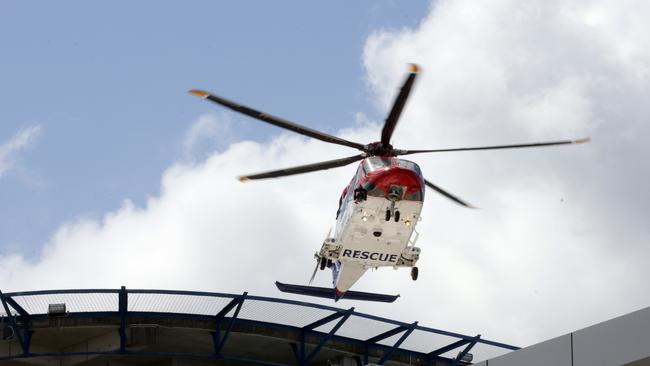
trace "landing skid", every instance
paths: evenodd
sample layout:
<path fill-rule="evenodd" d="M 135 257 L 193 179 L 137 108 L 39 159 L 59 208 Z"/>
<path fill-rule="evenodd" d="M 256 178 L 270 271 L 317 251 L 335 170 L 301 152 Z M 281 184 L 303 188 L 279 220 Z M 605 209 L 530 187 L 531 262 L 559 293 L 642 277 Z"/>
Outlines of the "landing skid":
<path fill-rule="evenodd" d="M 329 288 L 309 286 L 286 284 L 276 281 L 275 283 L 278 289 L 283 292 L 316 297 L 325 298 L 336 300 L 336 294 L 334 288 Z M 351 300 L 356 300 L 380 302 L 392 303 L 401 295 L 391 295 L 354 291 L 348 291 L 344 293 L 343 298 Z"/>

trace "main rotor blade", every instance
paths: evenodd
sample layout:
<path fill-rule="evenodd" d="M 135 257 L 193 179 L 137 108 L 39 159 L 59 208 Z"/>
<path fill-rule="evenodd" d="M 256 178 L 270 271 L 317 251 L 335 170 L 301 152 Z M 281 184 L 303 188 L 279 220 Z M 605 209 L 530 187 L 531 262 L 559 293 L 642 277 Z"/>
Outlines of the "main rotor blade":
<path fill-rule="evenodd" d="M 388 145 L 405 104 L 415 80 L 416 75 L 419 71 L 419 67 L 415 64 L 411 64 L 410 68 L 410 72 L 393 104 L 391 111 L 385 121 L 383 129 L 382 128 L 381 142 L 384 146 Z"/>
<path fill-rule="evenodd" d="M 281 128 L 287 129 L 300 134 L 327 142 L 350 147 L 355 148 L 364 152 L 365 146 L 361 144 L 353 142 L 324 133 L 298 124 L 279 117 L 264 113 L 210 93 L 202 90 L 191 90 L 188 92 L 226 107 L 235 111 L 266 122 Z"/>
<path fill-rule="evenodd" d="M 365 153 L 349 157 L 333 160 L 316 163 L 294 167 L 271 171 L 245 176 L 240 176 L 239 180 L 243 182 L 248 180 L 252 180 L 269 178 L 273 178 L 292 175 L 305 173 L 322 170 L 326 170 L 332 168 L 344 166 L 363 159 L 367 156 Z"/>
<path fill-rule="evenodd" d="M 423 150 L 395 150 L 397 155 L 406 155 L 420 153 L 450 152 L 457 151 L 491 150 L 500 149 L 521 148 L 551 146 L 556 145 L 577 144 L 589 142 L 590 140 L 588 137 L 583 139 L 573 140 L 569 140 L 550 142 L 532 143 L 522 144 L 504 145 L 486 146 L 478 147 L 456 148 L 441 149 Z"/>
<path fill-rule="evenodd" d="M 459 204 L 468 208 L 476 208 L 476 207 L 464 201 L 448 192 L 437 186 L 431 182 L 425 179 L 424 180 L 425 184 L 429 187 L 433 189 L 437 192 L 449 199 Z"/>

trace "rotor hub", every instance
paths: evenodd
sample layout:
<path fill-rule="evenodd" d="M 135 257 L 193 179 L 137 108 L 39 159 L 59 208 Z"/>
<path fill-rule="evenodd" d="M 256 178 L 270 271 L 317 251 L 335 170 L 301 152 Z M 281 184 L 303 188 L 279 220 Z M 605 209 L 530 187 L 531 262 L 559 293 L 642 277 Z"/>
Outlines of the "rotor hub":
<path fill-rule="evenodd" d="M 365 146 L 366 153 L 370 156 L 389 156 L 393 157 L 397 155 L 395 150 L 391 144 L 384 144 L 381 142 L 374 142 Z"/>

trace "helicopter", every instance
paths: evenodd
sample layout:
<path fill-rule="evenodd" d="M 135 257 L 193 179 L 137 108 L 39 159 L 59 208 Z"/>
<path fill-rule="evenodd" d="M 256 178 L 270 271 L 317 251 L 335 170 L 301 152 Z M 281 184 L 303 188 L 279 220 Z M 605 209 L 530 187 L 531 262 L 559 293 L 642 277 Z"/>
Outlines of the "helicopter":
<path fill-rule="evenodd" d="M 328 234 L 319 251 L 315 253 L 316 265 L 309 282 L 311 284 L 318 270 L 332 269 L 333 287 L 329 288 L 288 284 L 276 282 L 278 289 L 284 292 L 333 299 L 337 301 L 345 296 L 346 299 L 385 302 L 393 302 L 400 296 L 354 291 L 349 290 L 368 269 L 382 267 L 409 268 L 412 280 L 417 280 L 419 273 L 417 265 L 421 251 L 415 244 L 419 235 L 415 228 L 419 220 L 425 194 L 425 186 L 459 205 L 470 208 L 474 206 L 424 178 L 420 167 L 415 163 L 398 156 L 426 153 L 523 148 L 585 143 L 590 139 L 569 140 L 503 145 L 420 150 L 396 149 L 389 143 L 420 69 L 418 65 L 410 64 L 409 71 L 384 122 L 379 141 L 366 144 L 357 143 L 310 128 L 248 107 L 203 90 L 191 89 L 189 93 L 218 104 L 237 112 L 299 134 L 329 143 L 350 147 L 359 150 L 359 154 L 338 159 L 241 176 L 240 181 L 268 179 L 312 172 L 345 166 L 360 161 L 355 174 L 340 196 L 334 231 Z"/>

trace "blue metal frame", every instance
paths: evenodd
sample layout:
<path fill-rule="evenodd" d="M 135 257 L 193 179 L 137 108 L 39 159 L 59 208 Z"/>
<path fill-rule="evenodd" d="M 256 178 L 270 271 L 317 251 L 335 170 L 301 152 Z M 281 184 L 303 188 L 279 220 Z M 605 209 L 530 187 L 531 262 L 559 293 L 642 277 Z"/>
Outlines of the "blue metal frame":
<path fill-rule="evenodd" d="M 18 304 L 9 296 L 5 295 L 0 290 L 0 300 L 9 320 L 13 333 L 17 338 L 23 352 L 22 356 L 26 357 L 30 355 L 29 349 L 31 341 L 31 332 L 29 328 L 30 318 L 30 314 Z M 11 312 L 9 309 L 9 305 L 21 316 L 23 323 L 23 332 L 21 333 L 17 323 L 15 317 L 11 316 Z"/>
<path fill-rule="evenodd" d="M 460 364 L 459 363 L 463 358 L 474 346 L 478 341 L 480 339 L 481 335 L 479 334 L 472 340 L 469 343 L 465 348 L 464 350 L 460 352 L 454 360 L 452 366 L 456 366 Z"/>
<path fill-rule="evenodd" d="M 413 323 L 412 323 L 404 333 L 392 347 L 385 353 L 383 357 L 379 360 L 378 365 L 382 365 L 388 360 L 390 356 L 410 335 L 413 331 L 417 325 L 417 321 Z"/>
<path fill-rule="evenodd" d="M 410 324 L 357 312 L 353 308 L 345 309 L 293 300 L 256 296 L 249 296 L 246 292 L 240 295 L 220 293 L 164 290 L 127 289 L 122 286 L 119 290 L 111 289 L 97 289 L 85 290 L 81 289 L 16 292 L 3 294 L 0 290 L 0 299 L 10 324 L 22 349 L 22 354 L 0 357 L 0 361 L 28 357 L 45 357 L 105 355 L 125 355 L 187 357 L 233 360 L 265 365 L 284 365 L 279 363 L 224 355 L 222 351 L 235 323 L 258 325 L 293 331 L 300 335 L 300 343 L 289 343 L 298 364 L 306 365 L 313 360 L 328 342 L 333 341 L 357 344 L 365 347 L 364 362 L 368 363 L 368 349 L 375 348 L 382 350 L 383 356 L 377 364 L 384 364 L 395 353 L 427 360 L 431 363 L 436 359 L 444 359 L 455 364 L 478 343 L 515 351 L 518 347 L 483 339 L 479 336 L 470 336 L 422 326 L 415 322 Z M 75 312 L 67 314 L 73 318 L 117 318 L 119 322 L 120 345 L 118 349 L 112 351 L 92 352 L 32 353 L 29 349 L 31 340 L 30 322 L 47 318 L 47 314 L 31 314 L 19 305 L 14 298 L 44 295 L 61 295 L 63 294 L 116 294 L 118 298 L 118 308 L 114 311 Z M 216 321 L 213 335 L 214 353 L 141 352 L 128 350 L 127 345 L 127 320 L 131 317 L 156 317 Z M 128 311 L 128 298 L 130 294 L 179 295 L 213 297 L 231 299 L 216 315 L 210 316 L 195 314 L 153 312 L 141 311 Z M 238 318 L 244 302 L 248 300 L 293 305 L 329 311 L 331 314 L 301 328 L 284 324 Z M 395 328 L 365 340 L 355 339 L 335 334 L 351 316 L 393 325 Z M 414 330 L 452 337 L 459 340 L 426 354 L 399 347 L 411 335 Z M 319 337 L 319 342 L 308 355 L 305 351 L 305 338 L 307 334 Z M 445 352 L 467 345 L 454 360 L 441 357 Z M 393 346 L 380 345 L 376 342 L 403 333 Z M 314 329 L 337 320 L 336 325 L 327 333 Z M 22 333 L 20 329 L 18 322 L 22 322 Z M 12 315 L 11 307 L 18 315 Z M 222 322 L 228 323 L 222 330 Z M 233 316 L 227 316 L 234 309 Z"/>
<path fill-rule="evenodd" d="M 407 329 L 407 327 L 402 326 L 398 326 L 398 327 L 368 339 L 364 342 L 371 344 L 373 344 L 397 334 L 401 333 Z"/>
<path fill-rule="evenodd" d="M 445 353 L 451 351 L 471 342 L 470 340 L 465 339 L 461 339 L 461 340 L 440 348 L 428 354 L 428 356 L 432 359 Z"/>
<path fill-rule="evenodd" d="M 213 338 L 215 355 L 219 357 L 223 356 L 222 351 L 224 346 L 246 298 L 249 293 L 245 292 L 239 297 L 235 298 L 216 315 L 216 327 Z M 229 322 L 222 340 L 221 337 L 221 322 L 225 317 L 234 307 L 235 311 Z"/>
<path fill-rule="evenodd" d="M 315 349 L 308 355 L 299 360 L 299 365 L 308 365 L 313 358 L 319 353 L 323 346 L 327 343 L 354 312 L 354 307 L 349 309 L 349 310 L 342 314 L 341 318 L 325 337 L 323 337 Z M 301 345 L 301 356 L 304 356 L 304 336 L 305 328 L 303 328 L 303 335 Z"/>
<path fill-rule="evenodd" d="M 126 286 L 122 286 L 119 292 L 118 303 L 118 311 L 120 319 L 120 326 L 119 330 L 120 342 L 120 352 L 126 352 L 126 343 L 127 339 L 126 334 L 126 320 L 128 313 L 128 294 L 125 287 Z"/>

